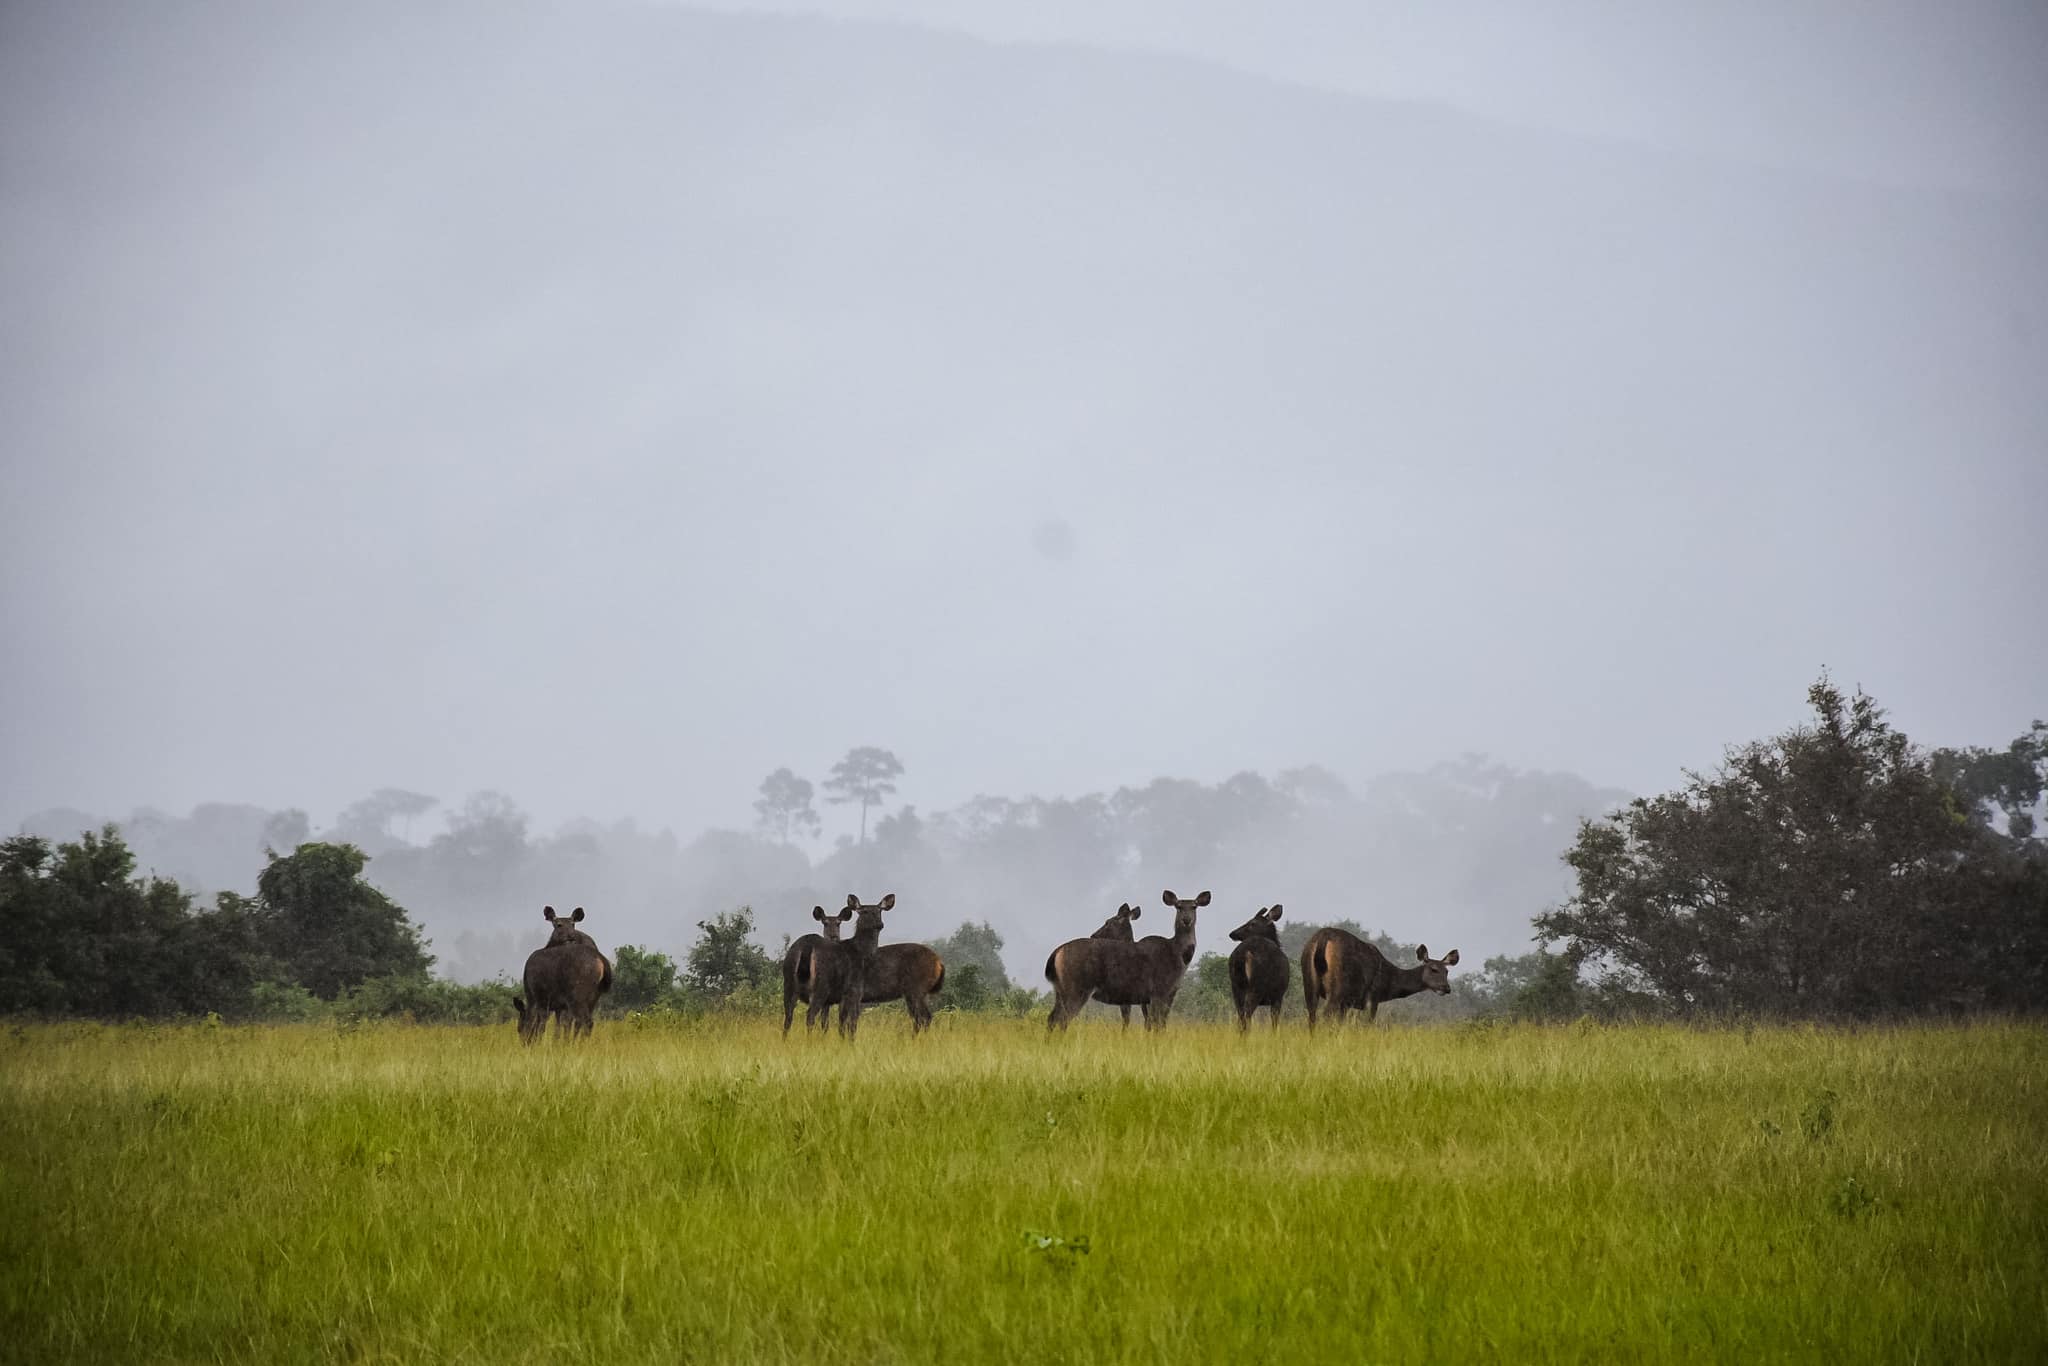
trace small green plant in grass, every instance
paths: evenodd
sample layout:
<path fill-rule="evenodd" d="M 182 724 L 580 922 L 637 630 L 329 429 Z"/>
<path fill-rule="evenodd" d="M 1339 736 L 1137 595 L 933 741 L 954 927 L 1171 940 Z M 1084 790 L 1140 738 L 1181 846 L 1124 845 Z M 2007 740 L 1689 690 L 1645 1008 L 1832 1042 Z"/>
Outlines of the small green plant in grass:
<path fill-rule="evenodd" d="M 1800 1129 L 1809 1143 L 1818 1144 L 1828 1141 L 1832 1136 L 1836 1122 L 1835 1107 L 1840 1098 L 1832 1088 L 1824 1088 L 1814 1094 L 1800 1114 Z"/>

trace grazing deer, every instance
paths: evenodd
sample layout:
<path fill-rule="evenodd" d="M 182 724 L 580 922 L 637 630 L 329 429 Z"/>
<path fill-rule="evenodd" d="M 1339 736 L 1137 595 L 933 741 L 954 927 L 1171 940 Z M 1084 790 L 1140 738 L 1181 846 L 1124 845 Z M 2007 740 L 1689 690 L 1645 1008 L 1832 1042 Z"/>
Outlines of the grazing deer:
<path fill-rule="evenodd" d="M 1089 937 L 1095 939 L 1132 943 L 1135 939 L 1132 922 L 1141 917 L 1141 909 L 1126 902 Z M 1127 1003 L 1118 1005 L 1124 1028 L 1129 1026 L 1131 1006 Z"/>
<path fill-rule="evenodd" d="M 1065 1027 L 1091 997 L 1113 1005 L 1141 1005 L 1147 1029 L 1163 1029 L 1181 981 L 1194 954 L 1197 909 L 1211 902 L 1207 890 L 1194 899 L 1181 899 L 1168 889 L 1162 899 L 1176 911 L 1173 936 L 1150 936 L 1132 943 L 1094 938 L 1072 940 L 1058 947 L 1047 960 L 1045 975 L 1054 988 L 1055 1000 L 1048 1018 L 1048 1030 Z"/>
<path fill-rule="evenodd" d="M 1280 946 L 1276 927 L 1283 913 L 1281 904 L 1259 910 L 1251 919 L 1228 935 L 1239 944 L 1228 960 L 1228 978 L 1241 1033 L 1248 1031 L 1254 1014 L 1260 1007 L 1268 1008 L 1271 1027 L 1277 1029 L 1284 997 L 1290 981 L 1290 964 Z"/>
<path fill-rule="evenodd" d="M 786 1036 L 791 1026 L 795 1005 L 800 999 L 808 1004 L 808 956 L 817 945 L 828 941 L 837 942 L 846 921 L 853 917 L 851 909 L 828 915 L 822 906 L 814 906 L 813 917 L 820 922 L 822 933 L 806 933 L 791 943 L 782 958 L 784 1024 L 783 1031 Z"/>
<path fill-rule="evenodd" d="M 586 933 L 576 928 L 586 914 L 580 906 L 568 917 L 559 917 L 550 905 L 542 913 L 552 927 L 549 943 L 529 956 L 523 971 L 524 996 L 515 996 L 512 1003 L 518 1015 L 520 1039 L 528 1045 L 539 1041 L 552 1017 L 558 1037 L 566 1027 L 572 1038 L 587 1036 L 593 1031 L 593 1013 L 599 997 L 611 989 L 613 978 L 611 963 Z"/>
<path fill-rule="evenodd" d="M 1316 1025 L 1319 1007 L 1327 1003 L 1340 1025 L 1353 1009 L 1366 1008 L 1369 1021 L 1376 1020 L 1377 1007 L 1383 1002 L 1404 998 L 1426 990 L 1449 995 L 1448 969 L 1460 960 L 1456 949 L 1440 960 L 1430 958 L 1424 945 L 1417 945 L 1418 967 L 1397 969 L 1375 946 L 1344 930 L 1324 927 L 1311 934 L 1302 951 L 1301 962 L 1305 1002 L 1311 1031 Z"/>
<path fill-rule="evenodd" d="M 807 1031 L 827 1016 L 835 1003 L 839 1008 L 838 1030 L 849 1041 L 855 1036 L 868 984 L 874 977 L 883 914 L 894 907 L 896 899 L 892 892 L 875 904 L 862 904 L 855 895 L 849 894 L 846 910 L 856 918 L 852 940 L 820 940 L 799 963 L 800 984 L 807 985 L 809 1002 L 806 1018 Z"/>

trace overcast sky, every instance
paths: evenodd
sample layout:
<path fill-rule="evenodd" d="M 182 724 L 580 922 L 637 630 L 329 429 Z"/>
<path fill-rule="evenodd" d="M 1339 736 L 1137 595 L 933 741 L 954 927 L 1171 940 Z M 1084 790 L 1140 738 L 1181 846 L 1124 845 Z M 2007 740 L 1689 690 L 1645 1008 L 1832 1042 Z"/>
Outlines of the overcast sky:
<path fill-rule="evenodd" d="M 0 675 L 0 821 L 61 804 L 105 814 L 231 799 L 332 813 L 372 787 L 509 792 L 547 824 L 579 813 L 694 829 L 745 824 L 759 777 L 784 764 L 816 779 L 851 745 L 891 746 L 909 769 L 899 797 L 930 811 L 980 792 L 1054 794 L 1319 761 L 1354 779 L 1475 750 L 1644 792 L 1801 717 L 1803 688 L 1824 667 L 1872 691 L 1927 743 L 2002 742 L 2048 708 L 2039 602 L 2048 488 L 2048 339 L 2042 26 L 2036 5 L 1567 6 L 1539 25 L 1527 7 L 1024 5 L 846 5 L 815 9 L 948 24 L 969 34 L 601 6 L 279 15 L 270 8 L 11 5 L 0 22 L 0 561 L 7 663 Z M 1320 92 L 1140 54 L 1148 48 L 1325 88 Z"/>
<path fill-rule="evenodd" d="M 1443 0 L 1428 4 L 1357 0 L 973 0 L 786 0 L 770 3 L 719 4 L 737 13 L 797 12 L 925 24 L 1004 41 L 1068 42 L 1182 54 L 1283 80 L 1380 97 L 1434 101 L 1519 123 L 1883 180 L 2041 194 L 2048 191 L 2048 8 L 2034 0 L 1720 0 L 1543 0 Z"/>

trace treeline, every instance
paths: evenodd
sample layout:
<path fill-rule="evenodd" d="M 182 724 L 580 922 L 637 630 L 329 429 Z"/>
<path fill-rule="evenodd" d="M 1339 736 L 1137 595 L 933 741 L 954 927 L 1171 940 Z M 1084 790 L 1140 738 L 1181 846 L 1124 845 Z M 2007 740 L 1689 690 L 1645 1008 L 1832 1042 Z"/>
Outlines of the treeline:
<path fill-rule="evenodd" d="M 1472 947 L 1525 941 L 1528 915 L 1569 891 L 1558 845 L 1581 818 L 1614 808 L 1628 795 L 1569 774 L 1520 771 L 1475 756 L 1350 787 L 1322 768 L 1239 774 L 1212 784 L 1171 777 L 1111 792 L 1059 798 L 982 796 L 935 813 L 891 801 L 904 769 L 888 751 L 864 746 L 837 763 L 819 786 L 785 768 L 767 776 L 755 800 L 752 829 L 707 831 L 692 840 L 622 822 L 576 821 L 551 834 L 535 833 L 521 808 L 500 794 L 479 794 L 445 812 L 428 795 L 386 788 L 350 806 L 323 828 L 298 811 L 211 804 L 182 817 L 145 810 L 120 825 L 142 868 L 191 889 L 249 891 L 266 849 L 290 850 L 307 841 L 353 845 L 370 856 L 368 880 L 412 912 L 433 942 L 441 974 L 468 982 L 517 973 L 531 947 L 542 901 L 588 905 L 610 943 L 645 943 L 678 957 L 707 911 L 752 905 L 765 949 L 808 929 L 812 904 L 837 905 L 849 889 L 896 891 L 901 906 L 891 931 L 929 943 L 969 920 L 994 926 L 1005 939 L 1009 974 L 1030 978 L 1055 943 L 1097 925 L 1108 908 L 1167 886 L 1198 882 L 1229 902 L 1275 894 L 1319 915 L 1377 920 Z M 62 840 L 104 823 L 86 812 L 49 811 L 25 822 L 28 832 Z M 839 799 L 847 805 L 846 834 L 820 851 L 811 841 L 826 829 L 819 807 Z"/>
<path fill-rule="evenodd" d="M 1811 723 L 1730 751 L 1719 769 L 1666 794 L 1581 818 L 1558 863 L 1556 806 L 1594 795 L 1576 780 L 1514 773 L 1475 761 L 1354 794 L 1320 769 L 1238 777 L 1212 787 L 1166 779 L 1105 798 L 1015 802 L 984 798 L 926 821 L 906 806 L 816 864 L 777 837 L 808 823 L 809 784 L 784 770 L 769 778 L 757 807 L 772 833 L 708 835 L 685 851 L 666 835 L 644 838 L 730 878 L 731 894 L 667 901 L 659 918 L 665 941 L 689 905 L 738 906 L 698 921 L 686 950 L 654 947 L 601 895 L 629 870 L 588 830 L 535 842 L 509 803 L 476 798 L 427 845 L 406 844 L 390 826 L 434 805 L 416 794 L 383 792 L 341 821 L 381 854 L 344 839 L 311 839 L 298 813 L 257 813 L 262 836 L 291 850 L 267 855 L 249 893 L 221 891 L 204 907 L 173 878 L 141 874 L 121 830 L 111 827 L 60 842 L 33 833 L 0 842 L 0 913 L 17 932 L 0 939 L 0 1011 L 110 1018 L 216 1014 L 229 1019 L 402 1014 L 429 1021 L 506 1019 L 513 976 L 542 933 L 531 886 L 538 874 L 605 911 L 591 926 L 617 952 L 610 1008 L 650 1016 L 779 1009 L 777 961 L 760 943 L 746 885 L 780 881 L 778 923 L 808 929 L 793 908 L 836 901 L 846 887 L 920 888 L 928 906 L 982 912 L 937 934 L 906 917 L 902 938 L 924 938 L 948 961 L 945 1006 L 1022 1013 L 1041 1003 L 1035 972 L 1013 981 L 994 909 L 1033 926 L 1032 963 L 1056 940 L 1087 932 L 1120 897 L 1104 889 L 1199 882 L 1217 868 L 1280 890 L 1297 906 L 1346 902 L 1314 890 L 1333 841 L 1385 852 L 1394 823 L 1369 818 L 1374 809 L 1404 813 L 1420 843 L 1456 814 L 1473 869 L 1444 856 L 1443 881 L 1468 892 L 1524 854 L 1530 826 L 1551 831 L 1546 859 L 1569 872 L 1568 895 L 1519 900 L 1545 947 L 1453 975 L 1453 996 L 1401 1003 L 1404 1015 L 1780 1015 L 1851 1018 L 1971 1011 L 2038 1012 L 2048 1001 L 2048 726 L 2039 722 L 2001 749 L 1917 750 L 1866 695 L 1846 696 L 1824 678 L 1809 691 Z M 489 901 L 502 947 L 492 979 L 466 986 L 435 976 L 423 931 L 391 890 L 428 869 L 428 885 Z M 1185 1018 L 1229 1013 L 1224 953 L 1198 957 L 1175 1011 Z M 866 785 L 835 770 L 835 787 L 875 806 L 902 767 L 872 748 L 850 754 Z M 1370 933 L 1351 918 L 1325 918 L 1376 941 L 1398 963 L 1412 962 L 1413 944 Z M 1288 920 L 1282 942 L 1295 957 L 1316 917 Z M 1237 922 L 1224 916 L 1201 927 L 1212 945 Z M 993 882 L 1027 903 L 970 890 Z"/>

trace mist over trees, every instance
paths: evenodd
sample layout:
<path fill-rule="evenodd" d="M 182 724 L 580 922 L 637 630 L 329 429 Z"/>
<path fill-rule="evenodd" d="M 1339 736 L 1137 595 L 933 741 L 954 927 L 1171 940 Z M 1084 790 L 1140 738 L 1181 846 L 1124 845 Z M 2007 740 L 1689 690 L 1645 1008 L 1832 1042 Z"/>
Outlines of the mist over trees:
<path fill-rule="evenodd" d="M 618 1007 L 750 1001 L 773 985 L 775 952 L 848 890 L 899 895 L 887 938 L 930 942 L 947 961 L 955 1006 L 1028 1005 L 1046 951 L 1093 929 L 1118 902 L 1150 906 L 1160 886 L 1212 889 L 1222 910 L 1205 923 L 1182 1014 L 1220 1014 L 1227 1006 L 1220 940 L 1252 907 L 1284 900 L 1283 947 L 1294 957 L 1313 924 L 1343 924 L 1406 965 L 1420 940 L 1484 964 L 1454 977 L 1456 999 L 1412 1004 L 1414 1014 L 1495 1010 L 1544 1019 L 1583 1013 L 1777 1013 L 1829 1017 L 2040 1007 L 2048 998 L 2048 725 L 2036 724 L 2003 748 L 1918 749 L 1866 694 L 1846 694 L 1824 677 L 1809 690 L 1810 723 L 1731 750 L 1720 767 L 1660 796 L 1630 799 L 1570 775 L 1523 772 L 1474 756 L 1352 787 L 1316 766 L 1205 783 L 1177 777 L 1068 799 L 978 797 L 926 817 L 907 804 L 815 855 L 798 844 L 811 785 L 786 767 L 763 780 L 755 832 L 710 830 L 687 842 L 631 824 L 578 821 L 541 836 L 503 793 L 473 793 L 418 844 L 405 826 L 439 805 L 428 795 L 386 788 L 342 810 L 332 830 L 279 854 L 271 841 L 308 827 L 304 813 L 211 803 L 183 819 L 139 813 L 133 850 L 115 826 L 47 839 L 82 813 L 46 812 L 0 849 L 0 910 L 72 932 L 10 945 L 0 969 L 0 1009 L 91 1014 L 248 1013 L 285 990 L 326 1002 L 369 990 L 395 1009 L 420 998 L 432 962 L 461 983 L 513 977 L 544 936 L 537 908 L 545 900 L 589 906 L 591 933 L 617 951 Z M 887 750 L 852 750 L 829 784 L 864 811 L 912 775 Z M 254 892 L 217 887 L 212 910 L 161 869 L 236 866 L 237 845 Z"/>
<path fill-rule="evenodd" d="M 552 833 L 536 833 L 511 797 L 484 791 L 438 811 L 439 831 L 418 829 L 438 804 L 428 795 L 387 788 L 347 807 L 316 838 L 365 850 L 365 878 L 422 923 L 445 974 L 465 982 L 516 973 L 539 937 L 541 903 L 586 905 L 601 943 L 640 945 L 682 959 L 700 920 L 750 906 L 765 950 L 809 929 L 812 904 L 836 905 L 849 890 L 900 896 L 889 937 L 927 941 L 965 933 L 992 989 L 1036 984 L 1037 966 L 1058 941 L 1089 932 L 1121 901 L 1149 904 L 1162 886 L 1201 883 L 1230 905 L 1283 899 L 1302 917 L 1353 920 L 1410 936 L 1460 940 L 1471 953 L 1526 949 L 1529 917 L 1569 890 L 1558 851 L 1579 819 L 1616 807 L 1627 795 L 1568 774 L 1519 771 L 1472 754 L 1421 772 L 1384 775 L 1355 790 L 1325 768 L 1237 774 L 1212 784 L 1178 777 L 1080 797 L 978 797 L 928 815 L 902 804 L 831 848 L 816 849 L 809 781 L 786 767 L 766 776 L 757 795 L 753 830 L 708 830 L 688 839 L 628 822 L 572 821 Z M 196 890 L 251 892 L 275 818 L 256 807 L 205 806 L 183 822 L 148 812 L 133 836 L 138 864 Z M 846 807 L 870 810 L 915 776 L 893 753 L 855 748 L 833 770 Z M 64 839 L 100 823 L 83 813 L 47 812 L 24 823 L 29 832 Z"/>

